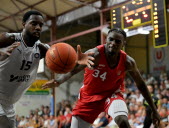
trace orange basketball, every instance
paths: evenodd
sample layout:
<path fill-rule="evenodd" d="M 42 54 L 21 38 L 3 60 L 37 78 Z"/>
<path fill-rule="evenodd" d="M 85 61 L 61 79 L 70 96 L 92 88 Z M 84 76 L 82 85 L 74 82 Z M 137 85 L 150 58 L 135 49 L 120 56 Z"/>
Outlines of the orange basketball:
<path fill-rule="evenodd" d="M 63 74 L 68 72 L 72 70 L 76 64 L 76 60 L 77 56 L 76 52 L 72 46 L 68 44 L 64 43 L 58 43 L 53 45 L 48 49 L 45 59 L 47 67 L 54 72 L 59 74 Z"/>

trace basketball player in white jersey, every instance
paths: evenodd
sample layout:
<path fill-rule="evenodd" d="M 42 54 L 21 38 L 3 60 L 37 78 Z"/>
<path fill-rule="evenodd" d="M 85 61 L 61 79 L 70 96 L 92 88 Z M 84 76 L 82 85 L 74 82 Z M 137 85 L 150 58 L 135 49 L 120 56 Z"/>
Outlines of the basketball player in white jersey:
<path fill-rule="evenodd" d="M 41 43 L 39 40 L 42 28 L 44 21 L 42 14 L 36 11 L 29 11 L 24 14 L 23 19 L 23 31 L 20 33 L 4 33 L 0 35 L 0 128 L 15 128 L 15 113 L 13 105 L 16 103 L 31 84 L 36 78 L 38 66 L 39 64 L 39 60 L 45 56 L 47 50 L 48 50 L 49 46 Z M 76 61 L 80 64 L 86 64 L 91 62 L 87 60 L 93 59 L 92 57 L 88 56 L 90 54 L 85 54 L 81 53 L 80 46 L 78 46 L 78 61 Z"/>

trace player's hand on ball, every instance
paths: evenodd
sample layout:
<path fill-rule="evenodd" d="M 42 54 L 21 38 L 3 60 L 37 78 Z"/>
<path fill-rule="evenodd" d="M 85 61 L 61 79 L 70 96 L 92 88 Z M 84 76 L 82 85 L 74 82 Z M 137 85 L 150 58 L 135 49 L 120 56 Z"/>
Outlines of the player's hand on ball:
<path fill-rule="evenodd" d="M 85 65 L 89 68 L 92 68 L 93 64 L 94 65 L 93 61 L 95 60 L 94 57 L 90 56 L 94 54 L 93 52 L 85 53 L 83 53 L 82 54 L 80 45 L 77 45 L 77 63 L 81 65 Z"/>
<path fill-rule="evenodd" d="M 42 85 L 42 89 L 51 88 L 58 87 L 60 84 L 55 80 L 53 79 L 49 81 Z"/>

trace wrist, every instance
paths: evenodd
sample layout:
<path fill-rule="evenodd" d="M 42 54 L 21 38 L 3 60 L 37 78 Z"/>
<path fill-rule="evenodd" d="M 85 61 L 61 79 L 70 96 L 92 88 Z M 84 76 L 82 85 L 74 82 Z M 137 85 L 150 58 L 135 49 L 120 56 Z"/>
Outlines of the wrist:
<path fill-rule="evenodd" d="M 61 84 L 61 81 L 59 80 L 55 80 L 55 85 L 57 85 L 57 86 Z"/>

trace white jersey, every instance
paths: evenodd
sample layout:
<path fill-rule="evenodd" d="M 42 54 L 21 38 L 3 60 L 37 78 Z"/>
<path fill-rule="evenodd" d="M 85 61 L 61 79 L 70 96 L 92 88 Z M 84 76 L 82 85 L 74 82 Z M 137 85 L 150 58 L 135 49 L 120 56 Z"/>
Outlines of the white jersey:
<path fill-rule="evenodd" d="M 28 47 L 23 40 L 22 35 L 21 33 L 14 33 L 16 42 L 20 42 L 20 45 L 16 48 L 13 51 L 10 56 L 6 59 L 2 61 L 0 61 L 0 104 L 6 104 L 8 105 L 13 104 L 20 99 L 20 98 L 26 90 L 32 83 L 36 78 L 37 72 L 38 67 L 40 58 L 40 51 L 38 45 L 40 42 L 41 41 L 37 41 L 34 45 L 33 47 Z"/>

